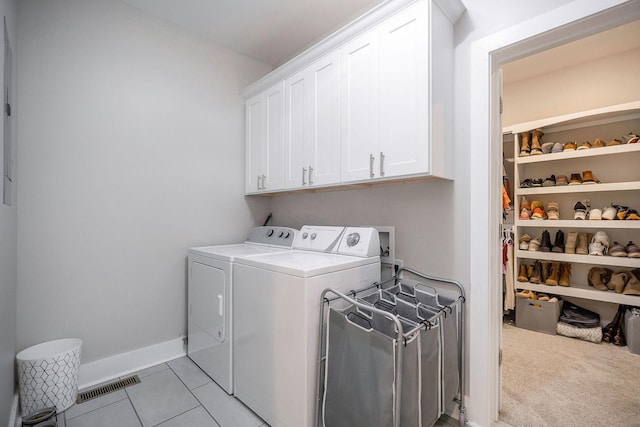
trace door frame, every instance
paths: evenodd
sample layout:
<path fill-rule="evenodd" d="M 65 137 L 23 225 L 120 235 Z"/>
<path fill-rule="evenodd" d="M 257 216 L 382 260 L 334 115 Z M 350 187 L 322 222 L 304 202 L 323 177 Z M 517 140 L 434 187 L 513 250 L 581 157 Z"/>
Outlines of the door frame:
<path fill-rule="evenodd" d="M 577 0 L 475 42 L 471 43 L 470 96 L 470 133 L 474 141 L 470 148 L 470 205 L 487 209 L 476 209 L 470 220 L 470 271 L 468 357 L 468 426 L 491 426 L 498 420 L 500 396 L 500 378 L 499 355 L 501 343 L 502 302 L 501 271 L 500 243 L 501 193 L 502 131 L 500 123 L 500 65 L 545 50 L 636 20 L 640 18 L 640 0 Z"/>

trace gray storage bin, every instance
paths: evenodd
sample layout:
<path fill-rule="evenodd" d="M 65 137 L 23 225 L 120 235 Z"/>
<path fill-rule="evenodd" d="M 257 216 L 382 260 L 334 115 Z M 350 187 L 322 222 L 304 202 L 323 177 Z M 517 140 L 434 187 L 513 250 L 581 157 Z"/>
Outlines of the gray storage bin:
<path fill-rule="evenodd" d="M 626 311 L 625 316 L 625 328 L 624 330 L 628 348 L 630 352 L 636 354 L 640 354 L 640 315 L 633 313 L 636 312 L 640 312 L 640 309 L 631 309 Z"/>
<path fill-rule="evenodd" d="M 533 300 L 527 298 L 516 298 L 516 326 L 522 328 L 554 335 L 556 335 L 556 327 L 562 308 L 563 301 L 554 302 Z"/>

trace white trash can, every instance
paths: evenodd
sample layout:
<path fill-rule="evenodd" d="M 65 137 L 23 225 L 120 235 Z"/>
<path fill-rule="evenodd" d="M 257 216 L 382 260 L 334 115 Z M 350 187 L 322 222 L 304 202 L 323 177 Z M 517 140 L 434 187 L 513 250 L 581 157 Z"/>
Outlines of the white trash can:
<path fill-rule="evenodd" d="M 23 350 L 17 354 L 19 389 L 22 413 L 27 414 L 49 407 L 56 406 L 58 414 L 72 406 L 77 397 L 78 379 L 82 341 L 81 339 L 70 338 L 51 341 L 36 345 Z"/>

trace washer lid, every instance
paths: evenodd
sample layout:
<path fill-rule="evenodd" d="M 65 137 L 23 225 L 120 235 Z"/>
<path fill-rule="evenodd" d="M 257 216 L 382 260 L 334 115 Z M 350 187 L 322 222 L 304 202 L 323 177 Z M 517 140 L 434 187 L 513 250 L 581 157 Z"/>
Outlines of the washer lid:
<path fill-rule="evenodd" d="M 236 263 L 255 267 L 267 270 L 306 278 L 362 266 L 380 262 L 380 256 L 368 257 L 360 257 L 341 255 L 330 253 L 322 253 L 300 250 L 290 250 L 277 253 L 268 254 L 257 257 L 243 258 L 238 259 Z"/>
<path fill-rule="evenodd" d="M 291 250 L 286 248 L 268 246 L 243 243 L 242 244 L 238 244 L 214 246 L 189 248 L 189 254 L 195 254 L 212 258 L 222 261 L 233 262 L 238 257 L 255 256 Z"/>

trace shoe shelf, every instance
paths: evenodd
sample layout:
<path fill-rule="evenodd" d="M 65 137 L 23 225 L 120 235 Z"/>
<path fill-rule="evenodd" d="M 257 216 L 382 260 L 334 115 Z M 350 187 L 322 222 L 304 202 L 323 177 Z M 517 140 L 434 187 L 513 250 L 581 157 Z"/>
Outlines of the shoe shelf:
<path fill-rule="evenodd" d="M 628 182 L 608 183 L 586 184 L 542 187 L 518 188 L 517 192 L 520 196 L 525 195 L 552 194 L 577 193 L 592 193 L 601 192 L 624 191 L 635 191 L 640 190 L 640 181 L 632 181 Z"/>
<path fill-rule="evenodd" d="M 624 144 L 615 146 L 592 148 L 583 150 L 567 151 L 556 153 L 552 153 L 520 157 L 516 160 L 520 164 L 528 164 L 544 162 L 586 158 L 595 156 L 614 155 L 623 155 L 638 152 L 640 151 L 640 143 L 636 143 L 632 144 Z"/>
<path fill-rule="evenodd" d="M 557 228 L 603 229 L 619 229 L 640 230 L 640 221 L 624 220 L 525 220 L 515 219 L 514 224 L 519 227 Z"/>
<path fill-rule="evenodd" d="M 640 268 L 640 258 L 616 257 L 607 255 L 601 256 L 593 255 L 569 254 L 554 252 L 533 251 L 515 249 L 515 257 L 519 259 L 529 259 L 542 260 L 557 261 L 573 263 L 591 264 L 605 266 L 633 268 Z"/>
<path fill-rule="evenodd" d="M 607 291 L 601 291 L 584 284 L 571 283 L 570 287 L 560 286 L 553 286 L 541 284 L 536 284 L 528 282 L 523 282 L 515 281 L 515 289 L 526 289 L 531 290 L 537 293 L 542 293 L 563 296 L 580 298 L 605 302 L 635 306 L 640 306 L 640 296 L 619 294 L 611 290 Z"/>

